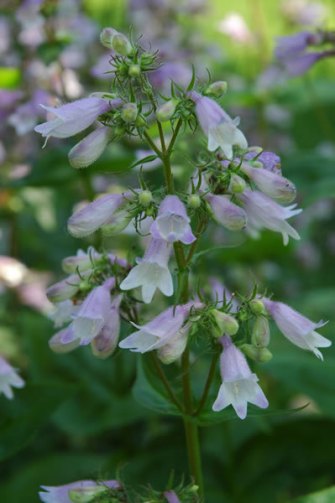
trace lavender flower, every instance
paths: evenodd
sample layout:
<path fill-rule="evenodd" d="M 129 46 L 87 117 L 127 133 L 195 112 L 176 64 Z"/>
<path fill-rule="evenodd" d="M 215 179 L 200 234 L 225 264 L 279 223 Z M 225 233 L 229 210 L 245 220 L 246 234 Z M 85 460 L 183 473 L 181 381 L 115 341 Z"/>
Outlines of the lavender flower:
<path fill-rule="evenodd" d="M 213 218 L 217 221 L 216 222 L 222 225 L 228 229 L 233 231 L 237 231 L 243 229 L 246 225 L 247 221 L 247 217 L 246 213 L 243 208 L 240 207 L 230 201 L 229 197 L 222 195 L 207 194 L 205 197 L 209 204 L 213 214 Z"/>
<path fill-rule="evenodd" d="M 88 97 L 57 107 L 41 106 L 46 110 L 57 117 L 35 127 L 35 131 L 42 134 L 42 136 L 48 138 L 51 136 L 58 138 L 66 138 L 77 134 L 86 129 L 101 115 L 121 104 L 119 99 L 109 101 L 105 99 L 94 97 Z"/>
<path fill-rule="evenodd" d="M 72 298 L 79 290 L 82 279 L 80 278 L 78 274 L 72 274 L 65 279 L 58 282 L 48 288 L 46 292 L 48 299 L 52 302 L 61 302 Z"/>
<path fill-rule="evenodd" d="M 164 496 L 166 500 L 167 503 L 181 503 L 180 500 L 175 492 L 176 491 L 170 490 L 164 492 Z"/>
<path fill-rule="evenodd" d="M 171 251 L 171 245 L 163 240 L 152 238 L 142 260 L 138 260 L 138 264 L 131 270 L 126 278 L 120 283 L 120 288 L 124 290 L 129 290 L 142 286 L 142 295 L 144 303 L 150 303 L 157 288 L 165 295 L 170 297 L 173 293 L 173 284 L 171 274 L 168 268 L 168 263 Z"/>
<path fill-rule="evenodd" d="M 220 387 L 218 395 L 212 407 L 213 411 L 219 411 L 225 408 L 229 405 L 232 405 L 236 413 L 240 419 L 245 419 L 247 414 L 247 404 L 249 402 L 261 408 L 268 408 L 268 402 L 263 392 L 258 384 L 258 378 L 255 374 L 251 372 L 245 357 L 241 351 L 234 345 L 229 336 L 223 336 L 220 341 L 224 349 L 221 355 L 220 362 L 220 370 L 223 382 Z"/>
<path fill-rule="evenodd" d="M 252 167 L 245 163 L 242 162 L 241 169 L 255 184 L 259 190 L 260 190 L 270 197 L 282 203 L 290 203 L 295 199 L 296 193 L 296 189 L 293 183 L 280 175 L 262 168 Z"/>
<path fill-rule="evenodd" d="M 196 240 L 189 223 L 190 219 L 183 204 L 177 196 L 170 195 L 165 197 L 165 198 L 160 205 L 157 217 L 151 226 L 150 231 L 154 239 L 162 239 L 170 243 L 180 241 L 185 244 L 190 244 Z"/>
<path fill-rule="evenodd" d="M 272 152 L 268 151 L 263 151 L 261 152 L 251 150 L 244 155 L 244 160 L 248 160 L 253 161 L 257 156 L 257 162 L 260 162 L 263 168 L 267 170 L 272 172 L 276 172 L 280 171 L 281 165 L 281 161 L 280 157 L 276 154 Z"/>
<path fill-rule="evenodd" d="M 75 212 L 68 221 L 68 229 L 71 234 L 76 237 L 84 237 L 91 234 L 101 227 L 111 224 L 122 223 L 123 229 L 128 224 L 131 217 L 125 222 L 125 214 L 119 212 L 127 206 L 128 201 L 128 197 L 132 197 L 129 192 L 124 194 L 107 194 L 96 199 L 96 200 Z"/>
<path fill-rule="evenodd" d="M 119 490 L 122 486 L 118 481 L 114 480 L 98 482 L 91 480 L 85 480 L 83 481 L 79 481 L 60 486 L 41 486 L 44 492 L 39 492 L 39 496 L 42 502 L 47 503 L 71 503 L 77 500 L 70 497 L 72 496 L 77 497 L 81 494 L 86 497 L 85 501 L 89 501 L 109 489 Z"/>
<path fill-rule="evenodd" d="M 139 330 L 127 337 L 119 343 L 119 346 L 124 349 L 130 349 L 131 351 L 143 353 L 157 349 L 162 348 L 168 344 L 175 342 L 182 327 L 191 309 L 195 304 L 191 302 L 188 304 L 170 307 L 161 313 L 148 323 L 142 326 L 135 325 Z"/>
<path fill-rule="evenodd" d="M 297 204 L 285 207 L 282 207 L 267 196 L 257 191 L 246 190 L 239 197 L 243 204 L 248 217 L 248 230 L 257 235 L 258 230 L 265 228 L 282 234 L 284 245 L 288 245 L 289 236 L 299 241 L 300 237 L 296 230 L 285 221 L 288 219 L 298 214 L 303 210 L 299 209 L 295 209 Z"/>
<path fill-rule="evenodd" d="M 89 166 L 95 162 L 101 155 L 110 141 L 112 133 L 111 128 L 104 126 L 106 127 L 99 127 L 85 137 L 71 149 L 68 155 L 71 166 L 75 168 L 84 168 Z"/>
<path fill-rule="evenodd" d="M 4 358 L 0 356 L 0 394 L 3 393 L 8 399 L 12 399 L 14 395 L 13 392 L 12 387 L 17 388 L 22 388 L 25 384 L 23 379 L 19 376 L 17 372 Z"/>
<path fill-rule="evenodd" d="M 328 347 L 331 345 L 331 341 L 317 333 L 315 329 L 319 328 L 325 325 L 327 323 L 321 321 L 316 324 L 284 303 L 272 301 L 268 299 L 262 299 L 267 310 L 274 320 L 279 329 L 288 340 L 297 346 L 303 349 L 312 351 L 317 357 L 323 360 L 321 352 L 316 348 L 321 347 Z"/>
<path fill-rule="evenodd" d="M 227 158 L 232 160 L 233 156 L 233 146 L 236 145 L 243 149 L 247 148 L 247 141 L 241 130 L 237 127 L 239 124 L 239 118 L 232 120 L 230 116 L 213 100 L 205 96 L 202 96 L 194 91 L 189 92 L 189 98 L 194 101 L 196 109 L 196 114 L 203 132 L 208 136 L 208 150 L 213 151 L 220 147 Z"/>
<path fill-rule="evenodd" d="M 108 314 L 104 325 L 96 337 L 92 340 L 91 345 L 93 354 L 98 357 L 104 359 L 111 355 L 114 351 L 117 345 L 119 337 L 120 329 L 120 315 L 119 310 L 122 299 L 122 295 L 118 295 L 113 298 L 110 309 L 109 314 Z"/>

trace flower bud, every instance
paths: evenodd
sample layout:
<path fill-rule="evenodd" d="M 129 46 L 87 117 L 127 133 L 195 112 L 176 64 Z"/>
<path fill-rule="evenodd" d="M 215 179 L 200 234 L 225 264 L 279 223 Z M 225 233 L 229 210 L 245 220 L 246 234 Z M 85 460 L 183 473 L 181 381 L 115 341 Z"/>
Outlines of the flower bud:
<path fill-rule="evenodd" d="M 140 114 L 139 114 L 136 119 L 135 123 L 136 127 L 145 127 L 147 126 L 147 122 L 144 116 Z"/>
<path fill-rule="evenodd" d="M 261 301 L 263 300 L 257 299 L 255 298 L 249 302 L 249 306 L 253 314 L 258 315 L 266 315 L 267 313 L 263 302 Z"/>
<path fill-rule="evenodd" d="M 218 81 L 214 82 L 208 86 L 205 92 L 206 95 L 211 95 L 218 98 L 227 92 L 228 85 L 226 81 Z"/>
<path fill-rule="evenodd" d="M 99 502 L 104 493 L 108 494 L 108 488 L 106 488 L 101 485 L 101 486 L 86 487 L 82 488 L 71 489 L 68 494 L 69 494 L 69 498 L 71 502 L 76 503 L 90 503 L 95 500 L 95 498 L 99 497 Z"/>
<path fill-rule="evenodd" d="M 161 105 L 156 112 L 156 118 L 161 122 L 169 121 L 175 112 L 177 103 L 176 100 L 170 100 Z"/>
<path fill-rule="evenodd" d="M 263 348 L 269 345 L 270 339 L 270 329 L 268 319 L 263 316 L 258 316 L 255 321 L 253 326 L 251 340 L 253 345 L 259 348 Z"/>
<path fill-rule="evenodd" d="M 232 336 L 236 334 L 239 328 L 238 321 L 232 316 L 215 309 L 211 313 L 214 319 L 216 326 L 213 327 L 214 331 L 214 337 L 220 337 L 224 334 Z"/>
<path fill-rule="evenodd" d="M 144 191 L 140 192 L 138 196 L 139 202 L 142 206 L 147 207 L 151 204 L 153 197 L 152 198 L 152 193 L 148 190 L 142 190 Z"/>
<path fill-rule="evenodd" d="M 128 75 L 131 77 L 135 77 L 135 78 L 140 76 L 141 72 L 141 70 L 140 66 L 136 64 L 131 64 L 128 70 Z"/>
<path fill-rule="evenodd" d="M 118 33 L 115 29 L 108 27 L 106 28 L 104 28 L 100 34 L 100 41 L 103 46 L 108 48 L 111 49 L 113 48 L 112 43 L 114 36 Z"/>
<path fill-rule="evenodd" d="M 112 49 L 118 54 L 122 56 L 128 56 L 132 52 L 132 48 L 131 44 L 129 40 L 124 34 L 118 32 L 113 36 L 112 41 Z"/>
<path fill-rule="evenodd" d="M 240 349 L 241 349 L 246 356 L 257 362 L 263 363 L 267 362 L 271 360 L 273 355 L 272 354 L 267 348 L 258 348 L 256 347 L 251 344 L 243 344 Z"/>
<path fill-rule="evenodd" d="M 197 194 L 190 194 L 188 197 L 187 204 L 189 208 L 196 209 L 200 207 L 201 203 L 201 199 L 199 195 Z"/>
<path fill-rule="evenodd" d="M 231 177 L 229 185 L 229 191 L 233 193 L 239 193 L 243 192 L 246 187 L 246 183 L 244 179 L 238 175 L 234 174 Z"/>
<path fill-rule="evenodd" d="M 136 120 L 138 113 L 138 109 L 136 103 L 126 103 L 123 107 L 121 112 L 121 116 L 124 121 L 128 123 L 132 123 Z"/>
<path fill-rule="evenodd" d="M 54 284 L 47 289 L 46 294 L 48 298 L 51 302 L 61 302 L 65 300 L 70 299 L 77 293 L 80 288 L 80 284 L 81 280 L 77 274 L 73 274 L 67 278 Z"/>
<path fill-rule="evenodd" d="M 85 137 L 71 149 L 68 155 L 69 161 L 72 167 L 77 168 L 83 168 L 87 167 L 96 161 L 101 155 L 110 141 L 112 134 L 112 130 L 108 127 L 99 127 Z"/>

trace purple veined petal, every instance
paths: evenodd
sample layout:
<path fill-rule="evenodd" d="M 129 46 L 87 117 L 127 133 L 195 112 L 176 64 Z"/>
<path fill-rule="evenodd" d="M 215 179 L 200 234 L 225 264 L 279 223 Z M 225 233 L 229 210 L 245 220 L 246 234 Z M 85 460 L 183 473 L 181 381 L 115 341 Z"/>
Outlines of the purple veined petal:
<path fill-rule="evenodd" d="M 165 198 L 160 205 L 157 217 L 151 226 L 150 231 L 154 239 L 162 239 L 170 243 L 180 241 L 186 244 L 190 244 L 196 240 L 196 239 L 189 224 L 190 220 L 186 212 L 186 210 L 183 204 L 177 196 L 170 195 L 165 197 Z"/>
<path fill-rule="evenodd" d="M 46 292 L 48 299 L 52 302 L 61 302 L 72 298 L 78 292 L 80 285 L 81 281 L 82 281 L 78 274 L 72 274 L 65 279 L 60 281 L 49 287 Z M 85 273 L 89 275 L 89 270 L 86 270 Z"/>
<path fill-rule="evenodd" d="M 244 173 L 256 184 L 257 188 L 273 199 L 283 203 L 290 203 L 296 198 L 296 189 L 293 183 L 280 175 L 262 168 L 255 168 L 250 166 L 245 163 L 242 163 L 241 168 Z"/>
<path fill-rule="evenodd" d="M 95 338 L 91 341 L 92 353 L 96 356 L 104 359 L 112 354 L 117 346 L 119 338 L 120 328 L 120 315 L 119 310 L 122 299 L 122 295 L 117 295 L 112 301 L 110 310 L 104 325 L 101 330 Z"/>
<path fill-rule="evenodd" d="M 104 126 L 96 129 L 84 138 L 71 149 L 68 155 L 71 166 L 75 168 L 84 168 L 89 166 L 92 164 L 102 155 L 112 136 L 112 130 L 108 127 Z"/>
<path fill-rule="evenodd" d="M 66 353 L 71 351 L 75 349 L 80 345 L 80 341 L 75 335 L 72 322 L 69 326 L 56 333 L 49 341 L 49 346 L 51 350 L 57 353 Z"/>
<path fill-rule="evenodd" d="M 228 229 L 232 231 L 237 231 L 243 229 L 246 225 L 247 221 L 247 217 L 244 209 L 231 202 L 229 198 L 223 195 L 207 194 L 205 198 L 208 202 L 213 213 L 213 216 L 216 222 L 222 225 Z"/>
<path fill-rule="evenodd" d="M 181 503 L 180 500 L 175 492 L 176 491 L 170 490 L 164 492 L 164 496 L 166 500 L 167 503 Z"/>

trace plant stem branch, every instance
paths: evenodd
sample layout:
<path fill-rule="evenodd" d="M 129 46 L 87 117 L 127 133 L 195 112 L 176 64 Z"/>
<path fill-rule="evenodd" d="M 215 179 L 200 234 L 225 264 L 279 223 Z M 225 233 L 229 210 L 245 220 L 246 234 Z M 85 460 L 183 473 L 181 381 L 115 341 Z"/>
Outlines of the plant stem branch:
<path fill-rule="evenodd" d="M 212 360 L 205 385 L 203 392 L 198 406 L 194 413 L 195 416 L 198 416 L 202 410 L 206 403 L 208 395 L 215 373 L 220 353 L 217 350 L 216 352 L 213 356 Z"/>
<path fill-rule="evenodd" d="M 171 400 L 182 413 L 183 411 L 183 407 L 175 395 L 165 374 L 159 362 L 155 352 L 151 352 L 152 361 L 153 361 L 156 370 Z"/>

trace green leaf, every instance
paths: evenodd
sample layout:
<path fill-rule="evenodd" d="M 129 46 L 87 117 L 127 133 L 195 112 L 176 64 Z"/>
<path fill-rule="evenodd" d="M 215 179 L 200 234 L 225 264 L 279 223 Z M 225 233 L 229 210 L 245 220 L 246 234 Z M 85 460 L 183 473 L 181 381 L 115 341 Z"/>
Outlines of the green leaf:
<path fill-rule="evenodd" d="M 76 390 L 73 386 L 66 385 L 66 386 L 53 383 L 46 383 L 44 384 L 34 384 L 28 385 L 22 390 L 16 392 L 15 399 L 10 402 L 6 402 L 2 409 L 2 417 L 6 417 L 0 425 L 0 460 L 7 458 L 27 446 L 37 432 L 48 420 L 51 415 L 59 406 L 64 401 Z"/>
<path fill-rule="evenodd" d="M 158 377 L 151 359 L 151 355 L 145 355 L 138 359 L 137 370 L 137 375 L 133 390 L 134 398 L 142 405 L 152 410 L 161 414 L 176 415 L 181 415 L 180 411 L 177 408 L 170 400 L 161 382 Z"/>
<path fill-rule="evenodd" d="M 156 155 L 150 155 L 138 160 L 131 165 L 130 169 L 132 169 L 139 165 L 140 165 L 151 162 L 157 159 L 159 157 Z"/>
<path fill-rule="evenodd" d="M 300 497 L 296 499 L 292 500 L 292 503 L 333 503 L 335 500 L 335 486 L 330 487 L 324 490 Z"/>

